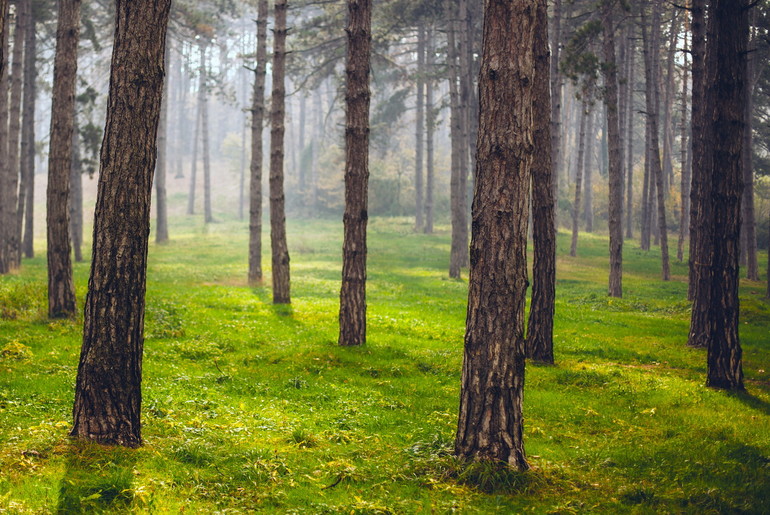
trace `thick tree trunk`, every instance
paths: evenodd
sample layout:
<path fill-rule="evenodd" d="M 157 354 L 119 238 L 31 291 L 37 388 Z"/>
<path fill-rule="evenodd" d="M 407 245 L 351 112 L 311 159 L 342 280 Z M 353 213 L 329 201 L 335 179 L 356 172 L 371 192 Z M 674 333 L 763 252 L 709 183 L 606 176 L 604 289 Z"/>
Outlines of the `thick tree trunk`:
<path fill-rule="evenodd" d="M 348 0 L 349 21 L 347 31 L 348 36 L 346 74 L 346 128 L 345 205 L 342 280 L 339 319 L 339 344 L 343 346 L 363 345 L 366 341 L 366 264 L 367 252 L 366 233 L 368 216 L 367 197 L 369 172 L 368 167 L 370 88 L 369 83 L 371 43 L 371 0 Z"/>
<path fill-rule="evenodd" d="M 76 304 L 70 251 L 68 205 L 72 151 L 72 138 L 74 119 L 77 60 L 77 51 L 79 38 L 80 0 L 60 0 L 57 33 L 57 45 L 54 66 L 47 199 L 48 316 L 52 318 L 75 317 Z"/>
<path fill-rule="evenodd" d="M 25 257 L 30 258 L 34 257 L 33 235 L 35 155 L 35 109 L 37 72 L 36 67 L 36 27 L 33 9 L 31 7 L 26 10 L 25 51 L 24 76 L 22 108 L 21 148 L 21 161 L 20 166 L 21 172 L 20 199 L 18 212 L 20 231 L 21 235 L 23 225 L 22 247 Z"/>
<path fill-rule="evenodd" d="M 627 60 L 626 64 L 627 68 L 626 75 L 628 83 L 627 93 L 628 97 L 626 103 L 627 112 L 626 117 L 626 168 L 626 183 L 627 187 L 626 196 L 625 221 L 626 219 L 626 238 L 631 239 L 634 237 L 633 208 L 633 184 L 634 168 L 633 151 L 634 147 L 633 143 L 634 125 L 634 90 L 636 85 L 635 76 L 635 63 L 636 47 L 634 37 L 634 25 L 629 23 L 627 38 L 628 39 Z"/>
<path fill-rule="evenodd" d="M 594 145 L 596 137 L 595 124 L 595 112 L 592 108 L 591 114 L 588 118 L 586 131 L 587 137 L 585 147 L 585 152 L 583 169 L 584 197 L 584 204 L 582 207 L 585 224 L 585 230 L 588 234 L 593 232 L 593 165 Z"/>
<path fill-rule="evenodd" d="M 424 105 L 425 75 L 425 54 L 426 38 L 424 26 L 419 24 L 417 34 L 417 65 L 416 88 L 416 114 L 415 137 L 415 231 L 421 231 L 424 225 L 423 216 L 423 199 L 424 195 L 423 180 L 423 171 L 424 129 L 425 109 Z"/>
<path fill-rule="evenodd" d="M 577 248 L 581 195 L 583 169 L 585 162 L 586 121 L 589 115 L 588 108 L 587 92 L 583 97 L 581 105 L 581 110 L 579 128 L 579 135 L 577 165 L 577 169 L 575 179 L 575 193 L 572 212 L 572 234 L 570 250 L 570 256 L 575 257 Z"/>
<path fill-rule="evenodd" d="M 8 61 L 9 18 L 8 5 L 0 5 L 0 16 L 2 24 L 0 31 L 0 66 L 0 91 L 7 93 L 0 95 L 0 143 L 0 192 L 0 274 L 7 274 L 11 269 L 11 260 L 8 254 L 8 241 L 10 237 L 11 226 L 5 222 L 6 208 L 10 205 L 8 197 L 10 193 L 9 183 L 8 142 L 8 100 L 9 78 L 7 73 L 8 67 Z"/>
<path fill-rule="evenodd" d="M 290 260 L 286 237 L 284 181 L 284 145 L 285 87 L 284 83 L 286 54 L 285 45 L 287 30 L 286 24 L 287 0 L 276 0 L 274 8 L 275 12 L 273 72 L 270 156 L 270 175 L 269 179 L 270 193 L 272 266 L 273 301 L 276 304 L 290 304 Z"/>
<path fill-rule="evenodd" d="M 687 121 L 688 107 L 688 81 L 689 75 L 688 60 L 688 44 L 687 33 L 689 29 L 687 19 L 688 13 L 684 12 L 685 20 L 683 67 L 683 72 L 681 98 L 681 130 L 680 134 L 681 146 L 680 160 L 681 176 L 680 192 L 681 196 L 681 205 L 679 234 L 677 248 L 677 260 L 682 263 L 684 255 L 684 244 L 689 232 L 689 212 L 690 190 L 691 174 L 688 157 L 692 139 L 689 134 Z"/>
<path fill-rule="evenodd" d="M 436 115 L 434 105 L 433 76 L 434 64 L 434 45 L 433 40 L 434 34 L 433 27 L 427 28 L 426 43 L 426 70 L 427 74 L 425 102 L 426 116 L 426 172 L 425 205 L 425 217 L 424 234 L 433 234 L 434 216 L 434 137 L 436 125 Z"/>
<path fill-rule="evenodd" d="M 707 224 L 701 227 L 701 231 L 710 235 L 712 262 L 707 274 L 708 288 L 699 289 L 698 294 L 708 296 L 707 334 L 708 362 L 707 386 L 731 390 L 743 390 L 742 353 L 739 337 L 739 241 L 741 217 L 741 199 L 743 188 L 743 151 L 748 84 L 747 69 L 747 54 L 749 29 L 747 0 L 713 0 L 709 13 L 706 64 L 706 100 L 707 118 L 710 122 L 708 150 L 711 155 L 708 172 L 711 177 L 711 188 L 708 195 L 712 210 Z"/>
<path fill-rule="evenodd" d="M 536 99 L 533 106 L 533 140 L 534 152 L 532 166 L 532 197 L 533 243 L 534 247 L 532 295 L 525 346 L 527 358 L 539 362 L 552 364 L 554 360 L 553 345 L 553 324 L 555 304 L 556 248 L 556 234 L 553 163 L 552 136 L 553 125 L 550 118 L 552 114 L 551 101 L 550 66 L 547 23 L 547 5 L 545 0 L 540 0 L 536 3 L 533 57 L 535 61 L 533 94 Z"/>
<path fill-rule="evenodd" d="M 268 0 L 259 0 L 257 21 L 256 64 L 252 101 L 250 183 L 249 234 L 249 265 L 248 280 L 251 287 L 261 284 L 263 278 L 262 265 L 262 182 L 263 148 L 262 133 L 264 124 L 265 104 L 264 100 L 265 94 L 267 22 L 268 12 Z"/>
<path fill-rule="evenodd" d="M 164 54 L 166 27 L 171 0 L 116 0 L 116 22 L 106 123 L 95 214 L 92 263 L 84 315 L 84 335 L 77 377 L 71 436 L 104 444 L 136 447 L 142 444 L 140 421 L 143 339 L 147 255 L 150 224 L 150 206 L 164 75 Z"/>
<path fill-rule="evenodd" d="M 455 452 L 461 457 L 506 463 L 514 469 L 525 470 L 529 468 L 524 452 L 522 404 L 524 377 L 524 314 L 527 282 L 526 249 L 530 178 L 534 150 L 533 139 L 533 87 L 535 83 L 535 65 L 533 53 L 536 9 L 532 2 L 516 0 L 509 2 L 486 2 L 481 72 L 479 76 L 480 116 L 475 189 L 473 204 L 473 227 L 469 289 L 460 407 Z"/>
<path fill-rule="evenodd" d="M 603 55 L 606 66 L 604 74 L 605 86 L 608 141 L 609 211 L 610 254 L 609 295 L 615 297 L 622 297 L 622 263 L 623 229 L 622 222 L 623 184 L 618 116 L 618 87 L 615 56 L 613 4 L 610 0 L 605 0 L 602 6 Z"/>
<path fill-rule="evenodd" d="M 157 169 L 155 173 L 156 207 L 156 229 L 155 239 L 156 243 L 162 244 L 168 242 L 169 238 L 168 225 L 168 212 L 166 186 L 166 178 L 168 167 L 168 156 L 167 149 L 168 135 L 169 87 L 169 83 L 166 79 L 164 83 L 158 132 L 157 151 Z M 170 50 L 166 47 L 164 61 L 164 69 L 169 69 L 169 64 Z"/>
<path fill-rule="evenodd" d="M 463 168 L 462 164 L 463 156 L 462 148 L 463 140 L 462 136 L 463 126 L 462 120 L 463 114 L 460 99 L 460 92 L 458 86 L 458 53 L 456 43 L 456 32 L 455 13 L 451 0 L 445 0 L 445 6 L 447 21 L 447 33 L 448 47 L 447 58 L 449 62 L 447 67 L 450 99 L 450 129 L 451 151 L 450 201 L 451 219 L 451 240 L 449 274 L 450 278 L 460 278 L 463 256 L 467 251 L 467 241 L 463 241 L 462 234 L 466 229 L 467 221 L 465 216 L 464 203 L 465 191 L 462 186 L 461 176 Z"/>
<path fill-rule="evenodd" d="M 5 198 L 3 209 L 5 214 L 3 222 L 6 226 L 6 248 L 10 269 L 17 269 L 21 263 L 21 234 L 18 219 L 20 152 L 22 89 L 24 70 L 24 47 L 26 24 L 26 10 L 30 7 L 29 2 L 23 0 L 16 3 L 16 10 L 12 60 L 8 137 L 7 141 L 8 149 L 8 162 Z"/>
<path fill-rule="evenodd" d="M 83 199 L 82 176 L 82 168 L 81 151 L 77 117 L 75 114 L 74 121 L 72 139 L 72 162 L 70 170 L 69 222 L 69 226 L 71 242 L 74 253 L 74 258 L 77 263 L 83 261 L 82 251 L 83 235 Z"/>
<path fill-rule="evenodd" d="M 206 56 L 209 43 L 207 39 L 202 37 L 201 50 L 201 57 L 200 68 L 202 89 L 200 95 L 201 104 L 200 105 L 200 124 L 203 165 L 203 176 L 204 182 L 203 186 L 204 202 L 204 223 L 210 223 L 214 221 L 212 210 L 212 205 L 210 153 L 210 136 L 208 106 L 208 88 L 207 84 L 208 70 Z"/>

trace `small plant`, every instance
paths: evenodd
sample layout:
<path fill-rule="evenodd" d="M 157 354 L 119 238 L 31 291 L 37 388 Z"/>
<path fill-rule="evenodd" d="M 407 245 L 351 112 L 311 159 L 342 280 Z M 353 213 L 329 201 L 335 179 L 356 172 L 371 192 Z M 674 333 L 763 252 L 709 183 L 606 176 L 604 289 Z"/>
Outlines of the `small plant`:
<path fill-rule="evenodd" d="M 30 359 L 32 355 L 31 349 L 27 346 L 15 340 L 12 340 L 0 349 L 0 359 L 11 361 L 24 361 Z"/>
<path fill-rule="evenodd" d="M 288 442 L 296 444 L 299 448 L 312 448 L 318 446 L 318 441 L 316 437 L 312 434 L 302 428 L 297 428 L 293 430 Z"/>

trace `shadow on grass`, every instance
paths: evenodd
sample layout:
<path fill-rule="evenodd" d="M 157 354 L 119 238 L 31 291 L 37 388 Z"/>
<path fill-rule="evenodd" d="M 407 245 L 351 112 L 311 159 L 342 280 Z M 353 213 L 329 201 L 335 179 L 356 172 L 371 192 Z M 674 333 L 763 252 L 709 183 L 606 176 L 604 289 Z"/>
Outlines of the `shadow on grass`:
<path fill-rule="evenodd" d="M 758 411 L 766 415 L 770 415 L 770 403 L 759 398 L 747 392 L 737 392 L 730 395 L 732 396 L 748 407 Z"/>
<path fill-rule="evenodd" d="M 104 447 L 89 443 L 73 442 L 69 448 L 65 471 L 61 483 L 56 513 L 61 514 L 98 513 L 128 513 L 134 509 L 135 492 L 133 486 L 134 470 L 137 460 L 136 450 L 122 448 Z"/>

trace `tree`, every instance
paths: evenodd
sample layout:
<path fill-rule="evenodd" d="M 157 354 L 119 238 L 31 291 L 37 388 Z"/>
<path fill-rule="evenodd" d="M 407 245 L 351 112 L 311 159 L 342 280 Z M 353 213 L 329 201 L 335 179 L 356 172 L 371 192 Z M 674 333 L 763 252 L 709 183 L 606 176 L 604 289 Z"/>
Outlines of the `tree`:
<path fill-rule="evenodd" d="M 10 189 L 7 183 L 9 173 L 8 156 L 8 95 L 3 93 L 0 97 L 0 143 L 0 223 L 0 269 L 0 274 L 8 273 L 11 269 L 10 257 L 8 253 L 7 242 L 11 228 L 5 221 L 5 206 L 8 206 Z M 0 29 L 0 63 L 0 90 L 7 93 L 8 89 L 7 60 L 7 51 L 9 34 L 8 4 L 0 4 L 0 21 L 3 25 Z"/>
<path fill-rule="evenodd" d="M 76 306 L 68 229 L 69 222 L 68 203 L 72 154 L 72 135 L 74 128 L 75 92 L 81 0 L 60 0 L 54 68 L 47 198 L 48 276 L 48 313 L 50 318 L 73 317 L 76 311 Z"/>
<path fill-rule="evenodd" d="M 266 66 L 266 48 L 268 5 L 267 0 L 260 0 L 258 4 L 257 28 L 256 59 L 255 77 L 252 102 L 250 182 L 249 255 L 249 265 L 248 280 L 250 285 L 255 286 L 261 283 L 263 277 L 261 260 L 262 248 L 262 172 L 263 150 L 262 136 L 265 107 L 264 103 Z"/>
<path fill-rule="evenodd" d="M 34 254 L 33 242 L 34 236 L 34 189 L 35 167 L 35 115 L 37 71 L 36 62 L 37 46 L 36 21 L 35 10 L 31 8 L 27 10 L 27 21 L 25 34 L 24 77 L 22 106 L 21 163 L 21 181 L 19 211 L 18 215 L 23 224 L 22 250 L 27 258 L 32 258 Z"/>
<path fill-rule="evenodd" d="M 603 41 L 605 93 L 605 103 L 607 110 L 607 125 L 609 152 L 609 217 L 610 253 L 609 296 L 622 297 L 622 257 L 623 237 L 622 214 L 623 192 L 622 161 L 622 150 L 620 146 L 620 138 L 618 116 L 618 88 L 615 52 L 613 15 L 614 11 L 614 0 L 604 0 L 601 9 L 602 19 Z"/>
<path fill-rule="evenodd" d="M 5 41 L 7 37 L 7 20 L 9 8 L 8 0 L 0 0 L 0 41 Z M 5 73 L 5 45 L 0 43 L 0 77 Z"/>
<path fill-rule="evenodd" d="M 347 31 L 348 37 L 346 71 L 346 124 L 345 205 L 342 280 L 339 320 L 340 325 L 339 344 L 345 346 L 360 345 L 366 342 L 366 233 L 368 217 L 368 166 L 370 89 L 369 85 L 371 42 L 371 0 L 348 0 L 349 21 Z"/>
<path fill-rule="evenodd" d="M 549 75 L 552 70 L 548 48 L 547 6 L 545 0 L 536 2 L 536 27 L 533 41 L 534 45 L 533 51 L 535 62 L 533 94 L 538 101 L 533 105 L 533 135 L 534 153 L 532 165 L 532 209 L 534 256 L 533 261 L 533 285 L 526 343 L 526 357 L 544 363 L 553 363 L 553 320 L 555 305 L 556 240 L 555 202 L 554 198 L 555 186 L 552 132 L 554 128 L 551 118 L 553 112 L 551 104 L 551 83 Z"/>
<path fill-rule="evenodd" d="M 166 176 L 168 168 L 167 145 L 168 139 L 167 135 L 168 131 L 167 124 L 168 118 L 169 88 L 167 79 L 164 84 L 158 132 L 157 151 L 157 169 L 155 175 L 156 205 L 156 214 L 155 241 L 160 244 L 167 243 L 169 239 L 168 224 L 168 213 L 166 183 Z M 168 46 L 165 51 L 165 58 L 164 70 L 169 69 L 170 52 Z"/>
<path fill-rule="evenodd" d="M 577 170 L 575 180 L 575 193 L 572 212 L 572 234 L 570 250 L 570 256 L 575 257 L 577 248 L 579 223 L 579 217 L 581 205 L 581 199 L 582 179 L 585 161 L 585 153 L 586 123 L 591 114 L 589 103 L 589 96 L 585 90 L 581 98 L 580 122 L 577 164 Z"/>
<path fill-rule="evenodd" d="M 24 47 L 27 12 L 30 6 L 28 1 L 19 1 L 16 5 L 14 36 L 13 40 L 12 63 L 10 86 L 10 100 L 8 114 L 8 139 L 3 141 L 7 146 L 7 161 L 4 191 L 5 196 L 3 204 L 4 215 L 2 224 L 6 225 L 5 236 L 6 256 L 10 269 L 17 269 L 21 262 L 21 239 L 20 226 L 18 222 L 18 195 L 20 152 L 22 93 L 24 62 Z"/>
<path fill-rule="evenodd" d="M 424 223 L 423 214 L 424 189 L 423 182 L 423 163 L 425 108 L 425 89 L 426 33 L 424 25 L 421 23 L 418 27 L 417 38 L 416 105 L 415 146 L 415 231 L 419 232 L 423 230 Z"/>
<path fill-rule="evenodd" d="M 706 67 L 706 104 L 708 125 L 706 137 L 709 159 L 710 188 L 704 191 L 712 208 L 705 225 L 700 228 L 702 236 L 710 241 L 712 260 L 706 276 L 706 287 L 699 289 L 698 294 L 706 297 L 708 366 L 707 386 L 731 390 L 743 390 L 742 354 L 739 336 L 739 267 L 741 204 L 743 185 L 743 146 L 746 112 L 745 105 L 748 100 L 747 54 L 749 29 L 747 0 L 714 0 L 710 5 L 708 20 Z"/>
<path fill-rule="evenodd" d="M 136 447 L 142 444 L 140 423 L 144 309 L 151 195 L 164 76 L 164 54 L 166 31 L 171 0 L 117 0 L 115 37 L 112 59 L 109 96 L 94 225 L 94 243 L 91 270 L 84 314 L 84 335 L 77 377 L 71 436 L 104 444 Z"/>
<path fill-rule="evenodd" d="M 274 38 L 273 73 L 270 152 L 270 175 L 269 179 L 270 197 L 272 268 L 273 300 L 275 304 L 290 304 L 290 260 L 286 237 L 284 181 L 284 154 L 285 78 L 285 63 L 286 55 L 285 44 L 287 32 L 286 22 L 287 0 L 276 0 L 274 8 L 275 15 Z"/>
<path fill-rule="evenodd" d="M 434 44 L 433 39 L 434 31 L 432 26 L 427 30 L 426 43 L 426 67 L 428 76 L 426 81 L 425 90 L 426 128 L 426 161 L 425 206 L 425 217 L 424 234 L 433 234 L 434 210 L 434 137 L 436 126 L 436 109 L 434 105 L 433 75 L 434 61 Z"/>
<path fill-rule="evenodd" d="M 537 25 L 535 4 L 524 0 L 513 0 L 504 2 L 486 2 L 481 70 L 479 77 L 480 107 L 475 188 L 472 211 L 473 216 L 468 303 L 459 418 L 454 452 L 461 457 L 502 462 L 517 470 L 528 470 L 522 439 L 522 402 L 524 375 L 524 311 L 527 283 L 526 246 L 530 180 L 534 149 L 533 140 L 533 104 L 546 99 L 534 99 L 535 63 L 533 54 L 535 30 L 548 30 L 544 25 Z"/>

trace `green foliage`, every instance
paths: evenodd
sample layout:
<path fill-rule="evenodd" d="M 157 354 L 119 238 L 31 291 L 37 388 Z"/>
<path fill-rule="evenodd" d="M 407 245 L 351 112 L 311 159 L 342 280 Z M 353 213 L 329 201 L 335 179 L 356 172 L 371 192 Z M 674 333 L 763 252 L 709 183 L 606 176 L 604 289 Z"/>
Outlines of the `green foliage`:
<path fill-rule="evenodd" d="M 339 221 L 289 222 L 289 242 L 292 255 L 293 305 L 288 311 L 274 308 L 268 287 L 250 288 L 246 282 L 247 223 L 227 220 L 204 229 L 199 218 L 171 219 L 172 242 L 149 250 L 143 393 L 143 448 L 135 450 L 98 447 L 69 441 L 73 385 L 80 349 L 82 321 L 45 321 L 45 255 L 24 262 L 20 274 L 0 277 L 0 307 L 12 316 L 0 317 L 0 513 L 180 513 L 522 513 L 762 513 L 770 503 L 770 309 L 759 283 L 742 284 L 742 338 L 748 394 L 734 395 L 706 389 L 704 351 L 687 348 L 686 263 L 673 263 L 673 281 L 660 283 L 658 250 L 642 253 L 632 241 L 625 246 L 624 299 L 606 298 L 607 238 L 581 233 L 580 258 L 567 257 L 568 233 L 559 234 L 555 366 L 528 366 L 525 390 L 525 443 L 532 470 L 521 475 L 498 464 L 459 460 L 453 456 L 468 283 L 446 279 L 449 229 L 440 224 L 435 235 L 414 234 L 410 218 L 370 219 L 367 346 L 343 349 L 336 344 L 341 234 Z M 82 304 L 88 274 L 87 263 L 74 264 L 78 298 Z"/>

